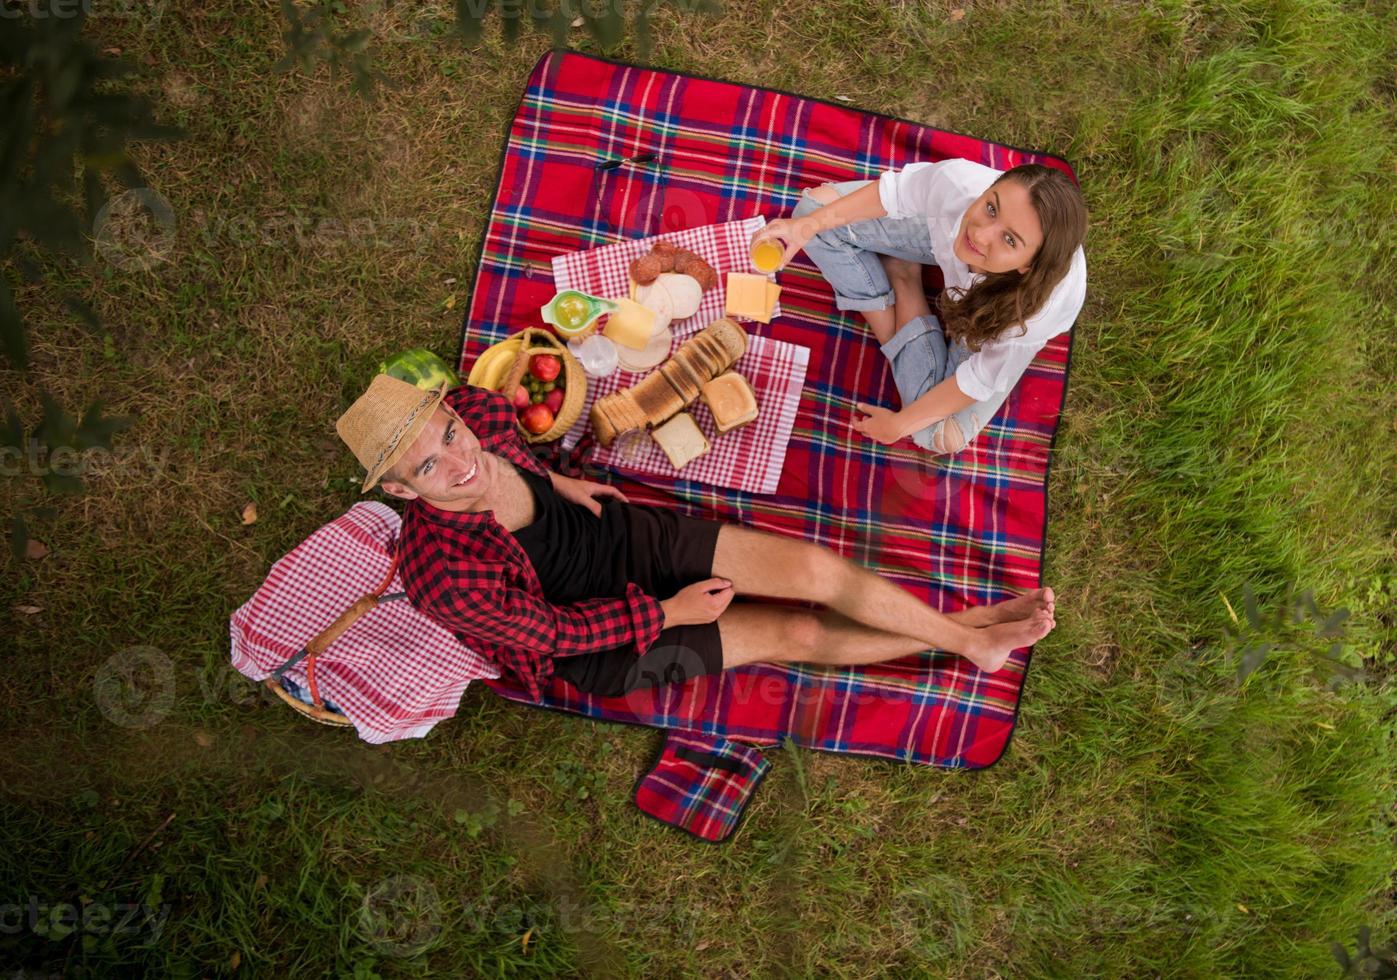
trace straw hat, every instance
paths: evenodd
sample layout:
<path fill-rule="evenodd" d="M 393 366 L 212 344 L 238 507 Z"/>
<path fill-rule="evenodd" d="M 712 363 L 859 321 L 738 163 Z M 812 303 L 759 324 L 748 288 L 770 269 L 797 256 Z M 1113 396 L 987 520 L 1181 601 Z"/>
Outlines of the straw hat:
<path fill-rule="evenodd" d="M 373 380 L 368 389 L 336 422 L 336 431 L 368 472 L 360 492 L 369 491 L 408 450 L 425 427 L 449 386 L 445 380 L 437 389 L 424 391 L 409 383 L 380 373 Z"/>

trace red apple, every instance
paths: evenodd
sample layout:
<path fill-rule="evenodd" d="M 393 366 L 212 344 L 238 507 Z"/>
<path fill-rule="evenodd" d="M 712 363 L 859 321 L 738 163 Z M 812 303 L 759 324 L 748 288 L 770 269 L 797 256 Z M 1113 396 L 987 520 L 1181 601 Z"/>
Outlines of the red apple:
<path fill-rule="evenodd" d="M 557 356 L 541 354 L 531 357 L 529 371 L 533 376 L 545 382 L 553 381 L 557 378 L 562 364 Z"/>
<path fill-rule="evenodd" d="M 555 415 L 559 412 L 564 399 L 565 393 L 562 389 L 555 389 L 546 393 L 543 402 Z"/>
<path fill-rule="evenodd" d="M 513 406 L 518 412 L 528 407 L 530 403 L 530 393 L 524 386 L 520 385 L 516 389 L 513 395 L 512 400 Z"/>
<path fill-rule="evenodd" d="M 555 419 L 553 411 L 549 409 L 547 405 L 542 403 L 537 403 L 529 406 L 522 414 L 520 418 L 522 424 L 526 430 L 535 435 L 541 434 L 553 426 Z"/>

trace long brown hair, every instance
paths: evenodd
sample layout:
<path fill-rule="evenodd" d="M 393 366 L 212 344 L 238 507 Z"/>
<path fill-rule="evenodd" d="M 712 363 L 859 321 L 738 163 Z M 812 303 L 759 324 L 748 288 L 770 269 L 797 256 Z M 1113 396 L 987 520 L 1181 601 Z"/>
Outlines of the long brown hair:
<path fill-rule="evenodd" d="M 1072 256 L 1084 240 L 1087 227 L 1087 213 L 1081 193 L 1074 182 L 1061 171 L 1038 164 L 1025 164 L 1004 172 L 994 183 L 1013 179 L 1028 191 L 1043 232 L 1043 241 L 1025 274 L 1016 270 L 1000 273 L 989 273 L 969 289 L 949 287 L 939 296 L 939 309 L 947 338 L 962 340 L 971 351 L 977 351 L 986 343 L 1018 324 L 1026 334 L 1026 320 L 1037 312 L 1069 270 Z"/>

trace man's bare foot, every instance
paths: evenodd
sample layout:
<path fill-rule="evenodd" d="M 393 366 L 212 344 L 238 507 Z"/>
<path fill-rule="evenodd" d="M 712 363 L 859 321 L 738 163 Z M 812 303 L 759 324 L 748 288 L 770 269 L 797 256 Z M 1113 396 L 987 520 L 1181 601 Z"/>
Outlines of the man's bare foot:
<path fill-rule="evenodd" d="M 977 628 L 1025 619 L 1040 609 L 1047 611 L 1050 617 L 1055 617 L 1055 596 L 1051 588 L 1041 588 L 999 603 L 982 606 L 971 606 L 951 615 L 960 624 Z"/>
<path fill-rule="evenodd" d="M 1055 616 L 1055 596 L 1052 588 L 1040 588 L 1008 600 L 983 607 L 984 623 L 978 625 L 992 625 L 1000 623 L 1017 621 L 1028 618 L 1040 610 L 1046 611 L 1051 619 Z"/>
<path fill-rule="evenodd" d="M 1045 637 L 1055 627 L 1055 621 L 1046 610 L 1036 610 L 1028 618 L 983 627 L 975 630 L 974 647 L 960 652 L 981 670 L 991 674 L 1002 668 L 1013 650 L 1028 647 Z"/>

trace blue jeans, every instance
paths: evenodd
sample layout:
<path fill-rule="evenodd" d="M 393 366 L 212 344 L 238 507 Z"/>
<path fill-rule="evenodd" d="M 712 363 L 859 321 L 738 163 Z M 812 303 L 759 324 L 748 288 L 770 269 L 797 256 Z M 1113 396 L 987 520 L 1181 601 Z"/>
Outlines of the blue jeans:
<path fill-rule="evenodd" d="M 876 311 L 893 307 L 895 295 L 878 256 L 885 255 L 923 264 L 936 264 L 926 220 L 919 217 L 898 219 L 884 218 L 859 221 L 821 232 L 807 243 L 804 250 L 834 289 L 837 309 L 848 311 Z M 950 376 L 972 353 L 958 340 L 948 344 L 939 320 L 931 314 L 919 316 L 902 325 L 881 350 L 888 360 L 904 408 Z M 954 452 L 971 442 L 1007 398 L 1008 391 L 994 393 L 989 400 L 975 403 L 910 435 L 917 446 L 935 452 Z M 800 218 L 823 206 L 806 192 L 790 217 Z M 851 181 L 828 185 L 842 197 L 869 185 L 872 181 Z M 946 432 L 948 420 L 953 420 L 960 433 Z"/>

